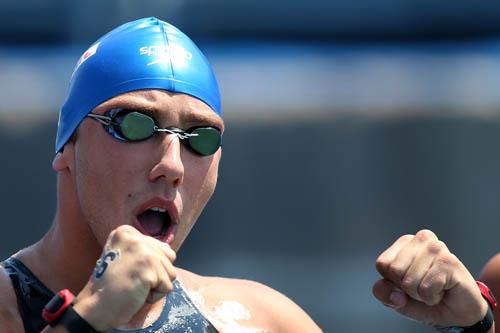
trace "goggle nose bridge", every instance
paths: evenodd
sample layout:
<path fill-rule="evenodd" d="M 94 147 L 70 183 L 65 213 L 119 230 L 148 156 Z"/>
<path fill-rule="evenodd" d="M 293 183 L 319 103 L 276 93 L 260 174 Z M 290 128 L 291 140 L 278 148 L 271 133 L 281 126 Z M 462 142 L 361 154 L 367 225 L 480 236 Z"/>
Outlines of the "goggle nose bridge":
<path fill-rule="evenodd" d="M 180 139 L 182 140 L 187 139 L 190 137 L 195 137 L 199 135 L 200 134 L 194 133 L 188 133 L 180 129 L 171 127 L 169 128 L 159 128 L 158 126 L 154 126 L 153 129 L 156 132 L 167 132 L 167 133 L 176 135 Z"/>

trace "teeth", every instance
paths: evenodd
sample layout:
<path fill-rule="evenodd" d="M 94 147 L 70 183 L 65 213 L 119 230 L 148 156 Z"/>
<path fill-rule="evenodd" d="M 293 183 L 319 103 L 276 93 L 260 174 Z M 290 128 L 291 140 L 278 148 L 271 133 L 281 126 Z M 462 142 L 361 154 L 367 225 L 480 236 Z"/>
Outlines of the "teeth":
<path fill-rule="evenodd" d="M 164 209 L 157 207 L 153 207 L 149 209 L 149 210 L 157 212 L 161 212 L 162 213 L 166 212 L 166 209 Z"/>

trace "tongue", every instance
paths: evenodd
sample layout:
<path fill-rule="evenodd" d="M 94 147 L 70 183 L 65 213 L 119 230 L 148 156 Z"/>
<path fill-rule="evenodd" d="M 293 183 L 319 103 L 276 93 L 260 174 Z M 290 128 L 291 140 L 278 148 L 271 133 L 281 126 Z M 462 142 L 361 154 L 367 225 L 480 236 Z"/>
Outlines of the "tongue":
<path fill-rule="evenodd" d="M 147 211 L 138 216 L 138 219 L 142 227 L 148 235 L 153 236 L 157 236 L 161 234 L 163 227 L 164 223 L 161 213 L 151 211 Z"/>

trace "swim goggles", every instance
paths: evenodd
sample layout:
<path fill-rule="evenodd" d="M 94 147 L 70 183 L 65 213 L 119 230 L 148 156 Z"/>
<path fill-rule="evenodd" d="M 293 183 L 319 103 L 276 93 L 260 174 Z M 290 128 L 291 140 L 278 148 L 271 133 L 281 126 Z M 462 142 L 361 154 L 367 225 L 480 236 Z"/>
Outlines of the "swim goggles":
<path fill-rule="evenodd" d="M 208 156 L 212 155 L 218 150 L 221 145 L 221 133 L 218 128 L 211 126 L 197 126 L 184 130 L 174 127 L 160 128 L 154 118 L 139 111 L 119 108 L 115 108 L 108 111 L 103 115 L 92 113 L 87 114 L 87 116 L 101 123 L 106 131 L 118 140 L 125 141 L 136 142 L 145 140 L 151 137 L 158 132 L 164 132 L 175 135 L 193 152 L 201 156 Z"/>

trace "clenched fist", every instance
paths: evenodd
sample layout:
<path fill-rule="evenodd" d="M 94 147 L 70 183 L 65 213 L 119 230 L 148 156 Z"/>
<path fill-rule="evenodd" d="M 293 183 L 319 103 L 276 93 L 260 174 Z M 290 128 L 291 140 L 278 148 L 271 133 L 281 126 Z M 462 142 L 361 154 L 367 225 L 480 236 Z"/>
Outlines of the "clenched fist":
<path fill-rule="evenodd" d="M 147 303 L 154 303 L 173 290 L 172 282 L 176 277 L 176 273 L 173 263 L 176 257 L 175 253 L 167 244 L 142 234 L 131 226 L 121 226 L 110 233 L 105 245 L 101 258 L 97 261 L 95 270 L 84 289 L 78 294 L 74 307 L 77 312 L 83 317 L 98 331 L 106 331 L 112 328 L 128 323 L 135 314 Z"/>
<path fill-rule="evenodd" d="M 442 327 L 455 326 L 471 326 L 483 319 L 488 309 L 488 304 L 483 298 L 473 277 L 456 256 L 452 254 L 444 243 L 438 239 L 434 233 L 428 230 L 423 230 L 413 235 L 406 235 L 401 237 L 378 257 L 376 264 L 376 268 L 383 278 L 375 283 L 373 287 L 373 293 L 383 304 L 412 319 L 429 325 Z"/>

